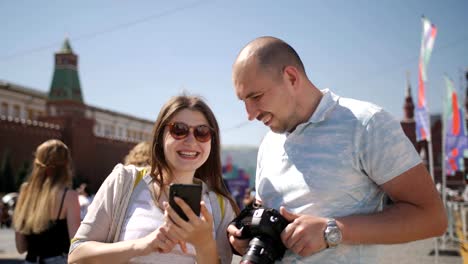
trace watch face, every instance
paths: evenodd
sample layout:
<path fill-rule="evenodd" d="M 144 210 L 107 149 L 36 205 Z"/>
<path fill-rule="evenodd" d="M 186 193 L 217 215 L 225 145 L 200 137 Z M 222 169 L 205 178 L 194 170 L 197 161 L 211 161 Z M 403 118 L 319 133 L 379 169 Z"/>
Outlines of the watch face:
<path fill-rule="evenodd" d="M 329 233 L 328 236 L 328 241 L 332 244 L 339 244 L 337 243 L 341 242 L 342 236 L 340 230 L 338 228 L 334 227 L 335 228 L 331 228 Z"/>
<path fill-rule="evenodd" d="M 338 245 L 341 241 L 342 240 L 342 236 L 341 232 L 337 226 L 330 226 L 326 228 L 325 234 L 326 240 L 329 247 L 334 247 Z"/>

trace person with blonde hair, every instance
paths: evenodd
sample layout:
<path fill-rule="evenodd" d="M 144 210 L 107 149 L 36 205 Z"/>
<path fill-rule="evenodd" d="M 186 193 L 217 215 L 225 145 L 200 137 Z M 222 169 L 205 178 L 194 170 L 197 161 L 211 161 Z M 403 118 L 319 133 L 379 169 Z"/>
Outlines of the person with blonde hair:
<path fill-rule="evenodd" d="M 127 165 L 134 165 L 138 167 L 145 167 L 150 165 L 151 161 L 151 146 L 149 142 L 145 141 L 143 141 L 134 146 L 129 152 L 124 159 L 124 164 Z"/>
<path fill-rule="evenodd" d="M 220 138 L 219 127 L 213 112 L 203 100 L 195 96 L 182 95 L 171 98 L 162 108 L 154 126 L 151 148 L 151 168 L 141 168 L 130 165 L 117 165 L 101 186 L 96 195 L 71 245 L 69 257 L 69 263 L 201 263 L 205 264 L 216 263 L 230 264 L 232 259 L 232 251 L 226 235 L 226 228 L 240 210 L 223 183 L 220 153 Z M 189 220 L 185 222 L 168 203 L 169 187 L 171 183 L 201 185 L 200 217 L 196 215 L 182 199 L 174 199 L 181 208 Z"/>
<path fill-rule="evenodd" d="M 21 187 L 13 218 L 16 247 L 19 253 L 27 252 L 26 263 L 66 263 L 68 249 L 70 245 L 70 239 L 75 235 L 80 223 L 80 210 L 77 191 L 70 189 L 72 181 L 71 158 L 69 149 L 62 141 L 55 139 L 46 141 L 37 147 L 33 164 L 33 169 L 28 180 Z"/>

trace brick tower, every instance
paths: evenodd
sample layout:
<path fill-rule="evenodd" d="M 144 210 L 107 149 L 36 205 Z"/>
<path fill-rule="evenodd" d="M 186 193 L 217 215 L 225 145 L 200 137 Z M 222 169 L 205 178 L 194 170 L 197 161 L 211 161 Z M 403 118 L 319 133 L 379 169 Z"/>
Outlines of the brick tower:
<path fill-rule="evenodd" d="M 76 175 L 81 179 L 88 179 L 95 173 L 92 167 L 96 145 L 96 140 L 93 131 L 94 123 L 94 119 L 87 117 L 86 112 L 87 107 L 84 102 L 78 72 L 78 57 L 72 50 L 69 40 L 65 39 L 62 49 L 55 54 L 55 64 L 52 81 L 48 95 L 47 108 L 47 117 L 44 117 L 44 121 L 51 122 L 58 124 L 64 128 L 63 135 L 63 141 L 70 148 L 75 166 L 74 170 Z"/>

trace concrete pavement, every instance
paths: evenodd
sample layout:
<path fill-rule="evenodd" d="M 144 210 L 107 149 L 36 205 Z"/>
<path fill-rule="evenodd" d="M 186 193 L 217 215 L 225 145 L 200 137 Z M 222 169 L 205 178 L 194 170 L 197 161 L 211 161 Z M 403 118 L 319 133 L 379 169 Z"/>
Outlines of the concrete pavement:
<path fill-rule="evenodd" d="M 15 243 L 15 237 L 13 229 L 9 228 L 11 229 L 0 228 L 0 264 L 7 264 L 22 263 L 22 259 L 23 261 L 25 257 L 25 254 L 21 254 L 17 253 Z"/>
<path fill-rule="evenodd" d="M 434 239 L 428 239 L 404 244 L 392 245 L 384 247 L 379 257 L 378 263 L 385 264 L 416 264 L 436 264 L 434 256 L 430 254 L 434 249 Z M 20 255 L 16 251 L 14 237 L 14 231 L 11 229 L 0 229 L 0 264 L 7 264 L 21 263 L 25 256 L 25 254 Z M 438 264 L 459 264 L 464 263 L 459 251 L 461 247 L 457 244 L 453 243 L 446 243 L 446 248 L 442 250 L 438 260 Z M 236 255 L 231 263 L 238 263 L 242 259 Z"/>

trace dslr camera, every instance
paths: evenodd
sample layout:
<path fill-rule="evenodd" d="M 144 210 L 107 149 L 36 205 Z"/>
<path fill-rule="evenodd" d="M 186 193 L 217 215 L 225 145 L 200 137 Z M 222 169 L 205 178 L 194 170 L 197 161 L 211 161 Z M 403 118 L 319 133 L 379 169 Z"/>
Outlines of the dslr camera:
<path fill-rule="evenodd" d="M 249 206 L 242 210 L 238 217 L 233 222 L 236 227 L 242 231 L 241 239 L 250 239 L 247 251 L 242 257 L 241 264 L 266 264 L 273 263 L 277 260 L 281 260 L 285 252 L 286 248 L 281 241 L 280 234 L 289 223 L 278 211 L 272 208 L 255 207 Z"/>

